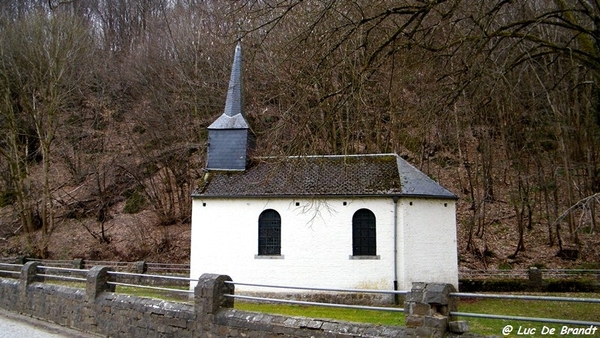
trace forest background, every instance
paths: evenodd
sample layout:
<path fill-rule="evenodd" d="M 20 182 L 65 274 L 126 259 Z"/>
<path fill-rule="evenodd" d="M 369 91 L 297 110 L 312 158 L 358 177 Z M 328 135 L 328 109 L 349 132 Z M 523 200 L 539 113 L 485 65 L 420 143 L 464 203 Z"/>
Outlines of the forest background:
<path fill-rule="evenodd" d="M 593 0 L 386 0 L 239 0 L 8 0 L 0 2 L 0 253 L 4 256 L 20 255 L 60 259 L 74 258 L 184 262 L 189 259 L 190 195 L 201 175 L 206 153 L 206 128 L 223 110 L 234 46 L 240 40 L 243 46 L 245 113 L 257 137 L 256 155 L 397 153 L 458 195 L 458 236 L 460 265 L 467 268 L 566 267 L 600 267 L 600 241 L 597 206 L 600 189 L 600 2 Z"/>

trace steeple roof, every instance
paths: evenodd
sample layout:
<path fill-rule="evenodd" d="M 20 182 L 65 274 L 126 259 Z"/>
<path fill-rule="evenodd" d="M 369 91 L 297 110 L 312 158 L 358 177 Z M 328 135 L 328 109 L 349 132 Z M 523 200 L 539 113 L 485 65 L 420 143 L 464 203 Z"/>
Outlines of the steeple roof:
<path fill-rule="evenodd" d="M 225 108 L 223 114 L 214 122 L 207 129 L 247 129 L 249 126 L 244 116 L 243 107 L 242 68 L 242 52 L 240 43 L 238 43 L 235 49 L 234 58 L 230 78 Z"/>
<path fill-rule="evenodd" d="M 205 169 L 209 170 L 242 171 L 246 169 L 246 165 L 254 144 L 254 137 L 248 123 L 245 118 L 243 112 L 242 69 L 242 64 L 241 47 L 239 42 L 235 49 L 234 59 L 232 67 L 227 97 L 224 112 L 219 118 L 208 127 L 208 142 L 207 161 Z"/>

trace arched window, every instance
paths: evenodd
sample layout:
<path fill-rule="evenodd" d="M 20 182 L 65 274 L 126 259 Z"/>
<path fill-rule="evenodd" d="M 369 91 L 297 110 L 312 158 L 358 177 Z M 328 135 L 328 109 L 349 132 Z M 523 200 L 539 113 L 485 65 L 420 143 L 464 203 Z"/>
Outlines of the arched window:
<path fill-rule="evenodd" d="M 359 209 L 353 216 L 352 222 L 353 256 L 376 256 L 376 222 L 375 215 L 369 209 Z"/>
<path fill-rule="evenodd" d="M 281 255 L 281 217 L 277 211 L 269 209 L 262 212 L 259 217 L 258 228 L 258 255 Z"/>

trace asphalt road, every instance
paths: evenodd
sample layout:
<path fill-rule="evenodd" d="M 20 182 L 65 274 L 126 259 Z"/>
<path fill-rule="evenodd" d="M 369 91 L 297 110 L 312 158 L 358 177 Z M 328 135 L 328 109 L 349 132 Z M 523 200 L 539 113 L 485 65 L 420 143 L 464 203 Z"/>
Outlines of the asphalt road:
<path fill-rule="evenodd" d="M 72 338 L 97 338 L 100 336 L 85 333 L 36 319 L 0 309 L 0 338 L 61 338 L 65 337 Z"/>

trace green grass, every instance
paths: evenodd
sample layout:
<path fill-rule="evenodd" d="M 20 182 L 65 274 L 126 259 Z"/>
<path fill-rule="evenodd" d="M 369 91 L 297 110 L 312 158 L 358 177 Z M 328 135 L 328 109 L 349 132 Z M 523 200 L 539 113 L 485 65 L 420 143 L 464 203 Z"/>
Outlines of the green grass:
<path fill-rule="evenodd" d="M 404 325 L 404 314 L 399 312 L 353 309 L 327 307 L 319 306 L 292 305 L 284 304 L 272 304 L 256 303 L 236 301 L 235 308 L 241 310 L 285 315 L 290 316 L 299 316 L 320 319 L 332 319 L 345 321 L 386 325 L 391 325 L 400 326 Z"/>
<path fill-rule="evenodd" d="M 161 290 L 146 288 L 117 285 L 114 292 L 128 295 L 140 297 L 156 299 L 179 302 L 192 302 L 188 293 L 173 291 Z M 84 282 L 68 281 L 53 279 L 48 279 L 43 282 L 50 284 L 59 285 L 77 288 L 81 288 L 85 289 L 86 286 Z M 189 290 L 188 286 L 167 286 L 163 288 L 179 290 Z"/>
<path fill-rule="evenodd" d="M 583 303 L 543 301 L 506 300 L 496 299 L 462 299 L 459 303 L 459 312 L 483 313 L 500 315 L 546 318 L 568 319 L 582 321 L 592 321 L 596 322 L 600 321 L 600 304 L 594 303 Z M 556 329 L 555 335 L 559 335 L 560 330 L 565 325 L 548 323 L 490 319 L 459 317 L 459 320 L 464 320 L 468 321 L 472 332 L 488 335 L 502 335 L 502 330 L 506 325 L 511 325 L 514 330 L 513 335 L 516 335 L 519 325 L 522 329 L 529 328 L 535 328 L 537 332 L 529 337 L 541 336 L 541 331 L 543 327 Z M 600 298 L 600 294 L 594 293 L 574 293 L 572 294 L 558 293 L 556 294 L 542 294 L 548 296 L 567 297 Z M 600 337 L 600 332 L 596 332 L 596 336 Z M 570 327 L 577 327 L 572 325 L 566 325 Z"/>
<path fill-rule="evenodd" d="M 139 297 L 159 299 L 168 301 L 181 302 L 191 302 L 189 294 L 181 292 L 173 291 L 175 292 L 154 289 L 124 286 L 118 285 L 116 288 L 115 292 Z M 180 286 L 169 286 L 168 288 L 180 290 L 188 290 L 188 287 Z"/>
<path fill-rule="evenodd" d="M 462 299 L 459 304 L 459 312 L 483 313 L 499 315 L 567 319 L 583 321 L 600 321 L 600 304 L 584 303 L 573 303 L 542 301 L 509 300 L 491 299 Z M 236 301 L 235 308 L 240 310 L 323 319 L 330 319 L 384 325 L 404 326 L 404 314 L 395 312 L 334 308 L 328 307 L 274 304 L 253 303 Z M 457 319 L 468 321 L 472 332 L 484 335 L 502 336 L 502 328 L 511 324 L 514 330 L 512 335 L 515 336 L 520 325 L 522 332 L 526 329 L 536 329 L 535 334 L 522 336 L 528 337 L 540 336 L 543 328 L 555 330 L 554 335 L 558 336 L 563 325 L 537 322 L 514 321 L 466 317 Z M 600 294 L 543 294 L 552 296 L 569 297 L 600 298 Z M 600 337 L 600 332 L 596 332 L 596 336 Z M 570 327 L 577 327 L 572 325 L 566 325 Z"/>

